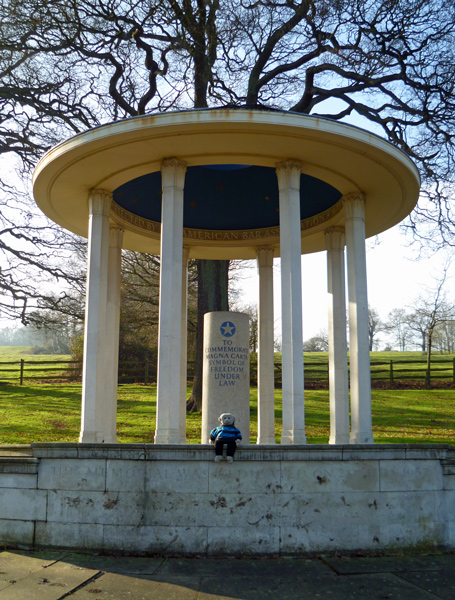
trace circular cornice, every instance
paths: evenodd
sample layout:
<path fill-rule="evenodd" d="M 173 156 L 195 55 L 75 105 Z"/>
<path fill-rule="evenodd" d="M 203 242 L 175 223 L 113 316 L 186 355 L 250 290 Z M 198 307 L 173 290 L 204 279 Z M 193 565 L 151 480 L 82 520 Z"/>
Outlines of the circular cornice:
<path fill-rule="evenodd" d="M 301 162 L 303 174 L 327 184 L 339 192 L 340 197 L 361 192 L 365 199 L 365 227 L 367 237 L 380 233 L 403 220 L 414 209 L 419 193 L 419 177 L 416 167 L 406 155 L 386 141 L 364 130 L 343 123 L 293 113 L 240 109 L 221 109 L 217 110 L 197 110 L 141 116 L 101 126 L 69 139 L 49 151 L 39 162 L 33 175 L 33 190 L 36 202 L 47 216 L 70 231 L 86 237 L 88 229 L 88 197 L 91 189 L 104 189 L 112 193 L 132 180 L 158 172 L 163 160 L 173 157 L 185 162 L 189 168 L 206 165 L 250 165 L 275 169 L 277 163 L 290 159 Z M 279 226 L 239 228 L 224 229 L 218 224 L 211 229 L 194 226 L 184 228 L 184 244 L 190 248 L 190 257 L 207 258 L 254 258 L 257 246 L 271 245 L 274 249 L 275 256 L 279 256 Z M 110 219 L 125 230 L 123 246 L 128 249 L 159 254 L 160 222 L 136 214 L 113 201 Z M 301 223 L 303 253 L 325 250 L 324 232 L 330 227 L 344 225 L 344 212 L 341 199 L 328 206 L 315 207 Z"/>

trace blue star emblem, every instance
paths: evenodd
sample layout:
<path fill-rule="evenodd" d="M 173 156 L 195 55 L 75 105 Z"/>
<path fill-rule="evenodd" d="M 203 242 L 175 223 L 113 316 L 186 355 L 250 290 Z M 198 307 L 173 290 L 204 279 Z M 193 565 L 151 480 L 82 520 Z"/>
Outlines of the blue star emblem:
<path fill-rule="evenodd" d="M 220 328 L 221 334 L 225 337 L 232 337 L 235 333 L 236 329 L 234 324 L 231 322 L 227 321 L 222 324 Z"/>

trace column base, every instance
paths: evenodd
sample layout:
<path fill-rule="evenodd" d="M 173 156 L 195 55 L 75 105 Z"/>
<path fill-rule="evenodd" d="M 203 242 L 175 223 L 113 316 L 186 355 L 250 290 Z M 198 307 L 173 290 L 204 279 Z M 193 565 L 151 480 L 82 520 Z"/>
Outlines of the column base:
<path fill-rule="evenodd" d="M 304 430 L 283 430 L 281 437 L 281 444 L 286 445 L 307 444 L 306 436 Z"/>
<path fill-rule="evenodd" d="M 257 445 L 272 445 L 276 444 L 276 442 L 275 437 L 267 437 L 263 436 L 257 438 Z"/>
<path fill-rule="evenodd" d="M 339 445 L 346 445 L 350 443 L 350 438 L 349 434 L 345 435 L 346 434 L 340 435 L 330 436 L 328 444 Z"/>
<path fill-rule="evenodd" d="M 294 443 L 293 439 L 293 435 L 291 430 L 282 430 L 280 443 L 283 445 L 291 445 Z"/>
<path fill-rule="evenodd" d="M 79 439 L 79 443 L 105 443 L 106 441 L 104 433 L 99 431 L 98 432 L 90 431 L 85 431 L 80 433 Z"/>
<path fill-rule="evenodd" d="M 296 444 L 307 444 L 306 435 L 304 430 L 299 430 L 295 429 L 293 435 L 293 443 Z"/>
<path fill-rule="evenodd" d="M 360 432 L 358 433 L 351 433 L 349 444 L 374 444 L 374 440 L 373 436 L 371 432 Z"/>
<path fill-rule="evenodd" d="M 177 444 L 182 443 L 180 440 L 180 434 L 179 429 L 164 429 L 155 431 L 154 442 L 156 444 Z"/>

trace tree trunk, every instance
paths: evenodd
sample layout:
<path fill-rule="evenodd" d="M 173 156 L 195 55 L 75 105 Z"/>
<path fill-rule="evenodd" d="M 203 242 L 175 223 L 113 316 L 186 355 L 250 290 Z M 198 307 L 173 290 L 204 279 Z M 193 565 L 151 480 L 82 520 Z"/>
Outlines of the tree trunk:
<path fill-rule="evenodd" d="M 422 332 L 422 338 L 421 347 L 421 351 L 424 352 L 426 351 L 426 333 L 424 332 Z"/>
<path fill-rule="evenodd" d="M 229 310 L 228 299 L 228 280 L 229 260 L 197 260 L 198 286 L 198 309 L 196 335 L 196 350 L 195 367 L 192 393 L 187 402 L 187 412 L 198 412 L 202 410 L 202 373 L 203 351 L 203 323 L 205 313 L 215 311 L 225 311 Z"/>
<path fill-rule="evenodd" d="M 431 356 L 432 342 L 431 335 L 430 333 L 428 338 L 427 353 L 427 365 L 425 379 L 425 389 L 430 389 L 431 385 Z"/>

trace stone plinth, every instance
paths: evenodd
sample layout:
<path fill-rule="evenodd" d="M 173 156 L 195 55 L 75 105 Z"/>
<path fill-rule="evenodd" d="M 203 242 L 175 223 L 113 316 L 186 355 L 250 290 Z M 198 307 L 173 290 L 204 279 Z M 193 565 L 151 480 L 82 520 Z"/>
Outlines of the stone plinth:
<path fill-rule="evenodd" d="M 249 318 L 247 314 L 234 312 L 219 312 L 207 313 L 204 317 L 204 347 L 203 372 L 202 427 L 201 442 L 207 444 L 211 429 L 219 425 L 218 418 L 222 413 L 229 412 L 235 415 L 236 419 L 235 425 L 241 431 L 244 443 L 249 443 L 249 390 L 250 386 L 249 367 Z"/>
<path fill-rule="evenodd" d="M 169 555 L 298 555 L 318 552 L 357 551 L 379 552 L 421 548 L 455 547 L 455 448 L 441 445 L 287 445 L 239 446 L 234 463 L 213 463 L 213 449 L 210 445 L 102 444 L 33 444 L 34 458 L 3 456 L 0 462 L 0 544 L 34 547 L 56 547 L 74 550 Z"/>

